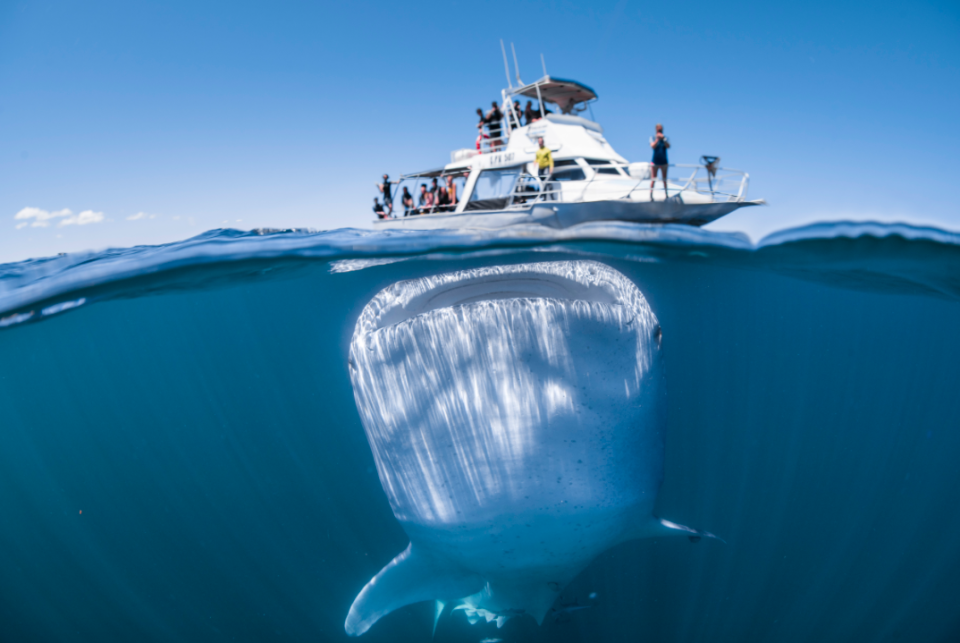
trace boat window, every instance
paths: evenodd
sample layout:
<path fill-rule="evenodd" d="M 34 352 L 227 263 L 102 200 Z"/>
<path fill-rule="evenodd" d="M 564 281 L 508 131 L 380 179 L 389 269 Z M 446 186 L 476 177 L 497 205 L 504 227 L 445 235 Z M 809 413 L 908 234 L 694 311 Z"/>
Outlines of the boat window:
<path fill-rule="evenodd" d="M 585 159 L 588 164 L 592 166 L 608 166 L 606 167 L 599 167 L 595 170 L 600 174 L 607 174 L 619 176 L 622 172 L 618 172 L 618 169 L 614 167 L 609 167 L 612 165 L 616 165 L 616 162 L 611 160 L 591 159 Z"/>
<path fill-rule="evenodd" d="M 516 182 L 522 171 L 522 166 L 484 170 L 478 176 L 468 203 L 465 210 L 479 210 L 498 209 L 506 207 L 508 200 L 514 189 Z"/>
<path fill-rule="evenodd" d="M 557 181 L 577 181 L 586 179 L 586 177 L 583 169 L 575 165 L 566 167 L 562 167 L 559 163 L 556 163 L 554 172 L 552 176 L 552 180 Z"/>

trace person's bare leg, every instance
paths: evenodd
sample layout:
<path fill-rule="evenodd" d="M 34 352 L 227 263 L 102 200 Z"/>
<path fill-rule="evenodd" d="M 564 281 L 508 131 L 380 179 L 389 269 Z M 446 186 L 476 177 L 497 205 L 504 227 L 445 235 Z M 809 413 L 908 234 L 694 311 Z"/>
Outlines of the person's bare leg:
<path fill-rule="evenodd" d="M 661 166 L 661 173 L 665 194 L 665 199 L 669 198 L 667 186 L 667 166 Z"/>
<path fill-rule="evenodd" d="M 657 165 L 651 165 L 651 173 L 650 196 L 650 201 L 654 201 L 654 191 L 655 183 L 657 175 Z"/>

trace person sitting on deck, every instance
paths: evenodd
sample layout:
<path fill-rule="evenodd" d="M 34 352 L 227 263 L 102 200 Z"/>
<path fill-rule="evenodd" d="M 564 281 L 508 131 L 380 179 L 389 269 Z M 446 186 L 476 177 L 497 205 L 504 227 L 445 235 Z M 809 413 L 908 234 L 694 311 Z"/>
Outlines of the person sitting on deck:
<path fill-rule="evenodd" d="M 390 188 L 391 183 L 387 174 L 383 174 L 383 184 L 377 184 L 377 187 L 383 196 L 383 203 L 387 210 L 388 216 L 392 216 L 393 210 L 391 187 Z"/>
<path fill-rule="evenodd" d="M 447 192 L 450 204 L 456 206 L 458 202 L 457 197 L 457 187 L 453 180 L 453 176 L 447 176 L 445 179 Z"/>
<path fill-rule="evenodd" d="M 374 196 L 373 212 L 377 215 L 378 219 L 383 219 L 387 218 L 386 214 L 384 211 L 383 205 L 380 203 L 378 198 Z"/>
<path fill-rule="evenodd" d="M 404 186 L 402 195 L 401 199 L 404 210 L 404 217 L 409 216 L 414 210 L 414 200 L 412 196 L 409 192 L 407 186 Z"/>
<path fill-rule="evenodd" d="M 427 190 L 427 184 L 422 184 L 419 199 L 419 213 L 422 214 L 427 212 L 434 206 L 433 194 Z"/>
<path fill-rule="evenodd" d="M 448 192 L 445 186 L 440 186 L 437 192 L 437 196 L 436 201 L 438 208 L 438 210 L 443 211 L 449 210 L 450 201 Z"/>

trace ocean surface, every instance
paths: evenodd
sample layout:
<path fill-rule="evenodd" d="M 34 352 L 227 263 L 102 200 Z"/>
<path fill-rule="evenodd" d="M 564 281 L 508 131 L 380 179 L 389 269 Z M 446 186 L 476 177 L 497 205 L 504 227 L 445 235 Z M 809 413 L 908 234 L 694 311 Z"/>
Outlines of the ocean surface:
<path fill-rule="evenodd" d="M 591 224 L 564 231 L 519 228 L 497 233 L 405 232 L 213 231 L 179 243 L 67 255 L 0 266 L 0 641 L 430 641 L 445 642 L 632 641 L 960 641 L 960 235 L 930 228 L 862 223 L 830 223 L 779 232 L 754 245 L 746 237 L 683 227 Z M 565 587 L 541 626 L 528 616 L 471 625 L 462 611 L 445 611 L 433 630 L 434 604 L 421 602 L 386 615 L 357 640 L 348 638 L 343 623 L 358 592 L 410 542 L 388 502 L 355 400 L 348 362 L 356 321 L 376 294 L 398 282 L 465 270 L 559 261 L 597 261 L 623 274 L 639 288 L 660 324 L 667 393 L 666 450 L 656 515 L 717 534 L 723 541 L 651 538 L 626 542 L 603 551 Z"/>

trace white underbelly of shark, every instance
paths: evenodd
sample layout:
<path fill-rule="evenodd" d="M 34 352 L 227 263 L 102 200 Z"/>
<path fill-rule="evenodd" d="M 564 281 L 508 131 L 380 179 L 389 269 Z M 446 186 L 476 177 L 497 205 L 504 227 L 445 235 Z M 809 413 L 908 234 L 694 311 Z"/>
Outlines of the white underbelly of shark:
<path fill-rule="evenodd" d="M 598 553 L 627 540 L 666 534 L 688 535 L 694 540 L 709 534 L 657 518 L 652 513 L 663 474 L 666 396 L 659 323 L 641 292 L 627 277 L 609 267 L 592 261 L 568 261 L 476 269 L 397 283 L 381 291 L 366 307 L 358 320 L 350 350 L 350 372 L 357 405 L 390 506 L 410 538 L 410 545 L 365 586 L 352 605 L 345 624 L 346 633 L 359 636 L 390 611 L 414 602 L 433 600 L 465 610 L 469 619 L 503 622 L 514 616 L 529 615 L 541 622 L 563 589 Z"/>

